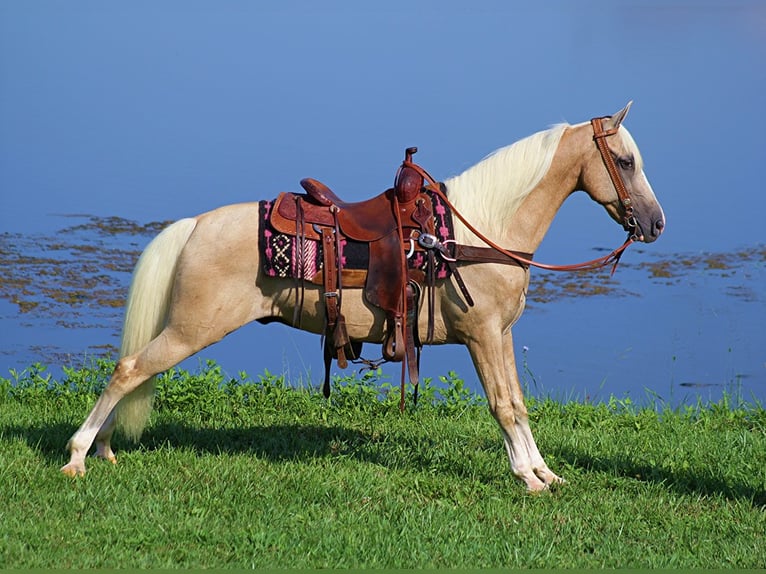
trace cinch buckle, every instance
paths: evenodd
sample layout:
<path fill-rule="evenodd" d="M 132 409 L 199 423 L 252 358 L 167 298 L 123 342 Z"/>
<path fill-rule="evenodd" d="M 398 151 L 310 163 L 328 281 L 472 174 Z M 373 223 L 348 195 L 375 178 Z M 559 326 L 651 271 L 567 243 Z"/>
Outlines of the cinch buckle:
<path fill-rule="evenodd" d="M 421 233 L 417 238 L 417 242 L 423 249 L 430 250 L 436 250 L 445 261 L 455 262 L 457 260 L 449 256 L 446 247 L 447 244 L 455 244 L 456 240 L 446 240 L 442 242 L 434 235 L 426 233 Z M 412 257 L 415 251 L 415 239 L 411 236 L 409 239 L 410 247 L 406 257 L 408 260 Z"/>
<path fill-rule="evenodd" d="M 425 249 L 433 249 L 438 247 L 441 245 L 437 237 L 431 234 L 425 233 L 421 233 L 417 238 L 418 244 Z"/>

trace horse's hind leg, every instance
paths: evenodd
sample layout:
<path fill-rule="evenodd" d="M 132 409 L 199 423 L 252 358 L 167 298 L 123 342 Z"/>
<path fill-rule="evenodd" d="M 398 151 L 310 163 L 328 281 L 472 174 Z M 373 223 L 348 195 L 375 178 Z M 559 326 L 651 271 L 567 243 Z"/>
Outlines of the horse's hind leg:
<path fill-rule="evenodd" d="M 94 441 L 98 436 L 97 456 L 114 461 L 114 456 L 109 445 L 109 440 L 113 427 L 113 411 L 118 402 L 128 394 L 134 391 L 150 377 L 170 368 L 200 349 L 220 338 L 211 340 L 197 338 L 193 341 L 187 340 L 167 328 L 161 334 L 140 351 L 119 360 L 108 384 L 84 422 L 69 441 L 70 461 L 60 470 L 69 476 L 85 475 L 85 459 Z"/>
<path fill-rule="evenodd" d="M 111 438 L 115 428 L 116 419 L 115 421 L 116 410 L 112 409 L 106 420 L 99 430 L 95 437 L 95 441 L 96 451 L 94 455 L 96 458 L 100 458 L 116 464 L 116 457 L 111 447 Z"/>
<path fill-rule="evenodd" d="M 144 372 L 136 368 L 139 355 L 132 355 L 119 360 L 108 384 L 86 419 L 70 440 L 67 447 L 70 452 L 70 460 L 60 471 L 71 476 L 85 475 L 85 458 L 95 438 L 110 416 L 120 399 L 135 389 L 143 382 L 155 373 Z M 101 450 L 108 458 L 112 451 L 106 442 L 107 453 L 103 446 Z"/>

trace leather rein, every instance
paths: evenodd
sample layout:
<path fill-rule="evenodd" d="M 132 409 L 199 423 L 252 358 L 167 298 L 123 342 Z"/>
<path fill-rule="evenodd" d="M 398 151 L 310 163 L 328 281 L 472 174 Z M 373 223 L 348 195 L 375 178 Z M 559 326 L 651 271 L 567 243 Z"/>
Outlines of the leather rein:
<path fill-rule="evenodd" d="M 443 187 L 424 169 L 411 161 L 406 161 L 402 164 L 416 170 L 428 182 L 427 189 L 440 197 L 451 210 L 454 215 L 477 237 L 490 247 L 456 246 L 455 259 L 465 261 L 503 263 L 514 262 L 522 266 L 532 266 L 552 271 L 570 271 L 595 270 L 611 265 L 613 275 L 624 251 L 637 239 L 636 232 L 638 225 L 633 212 L 632 202 L 628 191 L 615 163 L 613 155 L 606 142 L 606 138 L 617 133 L 619 128 L 604 130 L 602 121 L 607 118 L 595 118 L 590 121 L 594 132 L 593 137 L 625 213 L 623 217 L 623 226 L 629 235 L 625 242 L 607 255 L 585 262 L 566 265 L 553 265 L 532 261 L 532 255 L 506 249 L 496 244 L 473 226 L 455 207 L 448 199 Z"/>

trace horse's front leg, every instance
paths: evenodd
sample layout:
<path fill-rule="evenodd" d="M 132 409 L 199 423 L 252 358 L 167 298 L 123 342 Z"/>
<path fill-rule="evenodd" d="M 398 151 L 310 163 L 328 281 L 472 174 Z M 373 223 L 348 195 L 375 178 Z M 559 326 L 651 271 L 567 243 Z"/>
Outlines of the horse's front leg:
<path fill-rule="evenodd" d="M 565 481 L 550 470 L 540 453 L 532 434 L 518 374 L 515 358 L 512 333 L 509 329 L 503 336 L 504 361 L 507 381 L 514 411 L 514 420 L 517 433 L 524 442 L 532 470 L 538 478 L 548 485 Z"/>
<path fill-rule="evenodd" d="M 539 491 L 547 488 L 547 482 L 538 475 L 535 468 L 542 461 L 535 446 L 534 451 L 539 459 L 533 461 L 530 451 L 528 440 L 524 428 L 528 429 L 526 411 L 518 382 L 515 387 L 508 382 L 508 368 L 504 351 L 504 338 L 500 331 L 487 329 L 482 337 L 472 339 L 466 343 L 486 394 L 490 410 L 500 427 L 503 435 L 513 474 L 525 483 L 529 491 Z M 513 354 L 510 355 L 510 365 L 514 363 Z M 519 392 L 512 392 L 516 387 Z"/>

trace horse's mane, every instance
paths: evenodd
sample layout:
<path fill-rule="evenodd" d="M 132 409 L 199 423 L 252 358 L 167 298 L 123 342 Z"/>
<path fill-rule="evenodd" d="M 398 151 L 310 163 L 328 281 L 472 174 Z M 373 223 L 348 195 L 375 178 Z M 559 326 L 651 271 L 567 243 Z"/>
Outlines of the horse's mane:
<path fill-rule="evenodd" d="M 450 200 L 454 205 L 471 223 L 480 224 L 483 231 L 491 236 L 498 236 L 509 221 L 524 199 L 534 188 L 548 171 L 561 138 L 568 124 L 558 124 L 547 130 L 541 131 L 493 152 L 461 174 L 445 181 Z"/>

